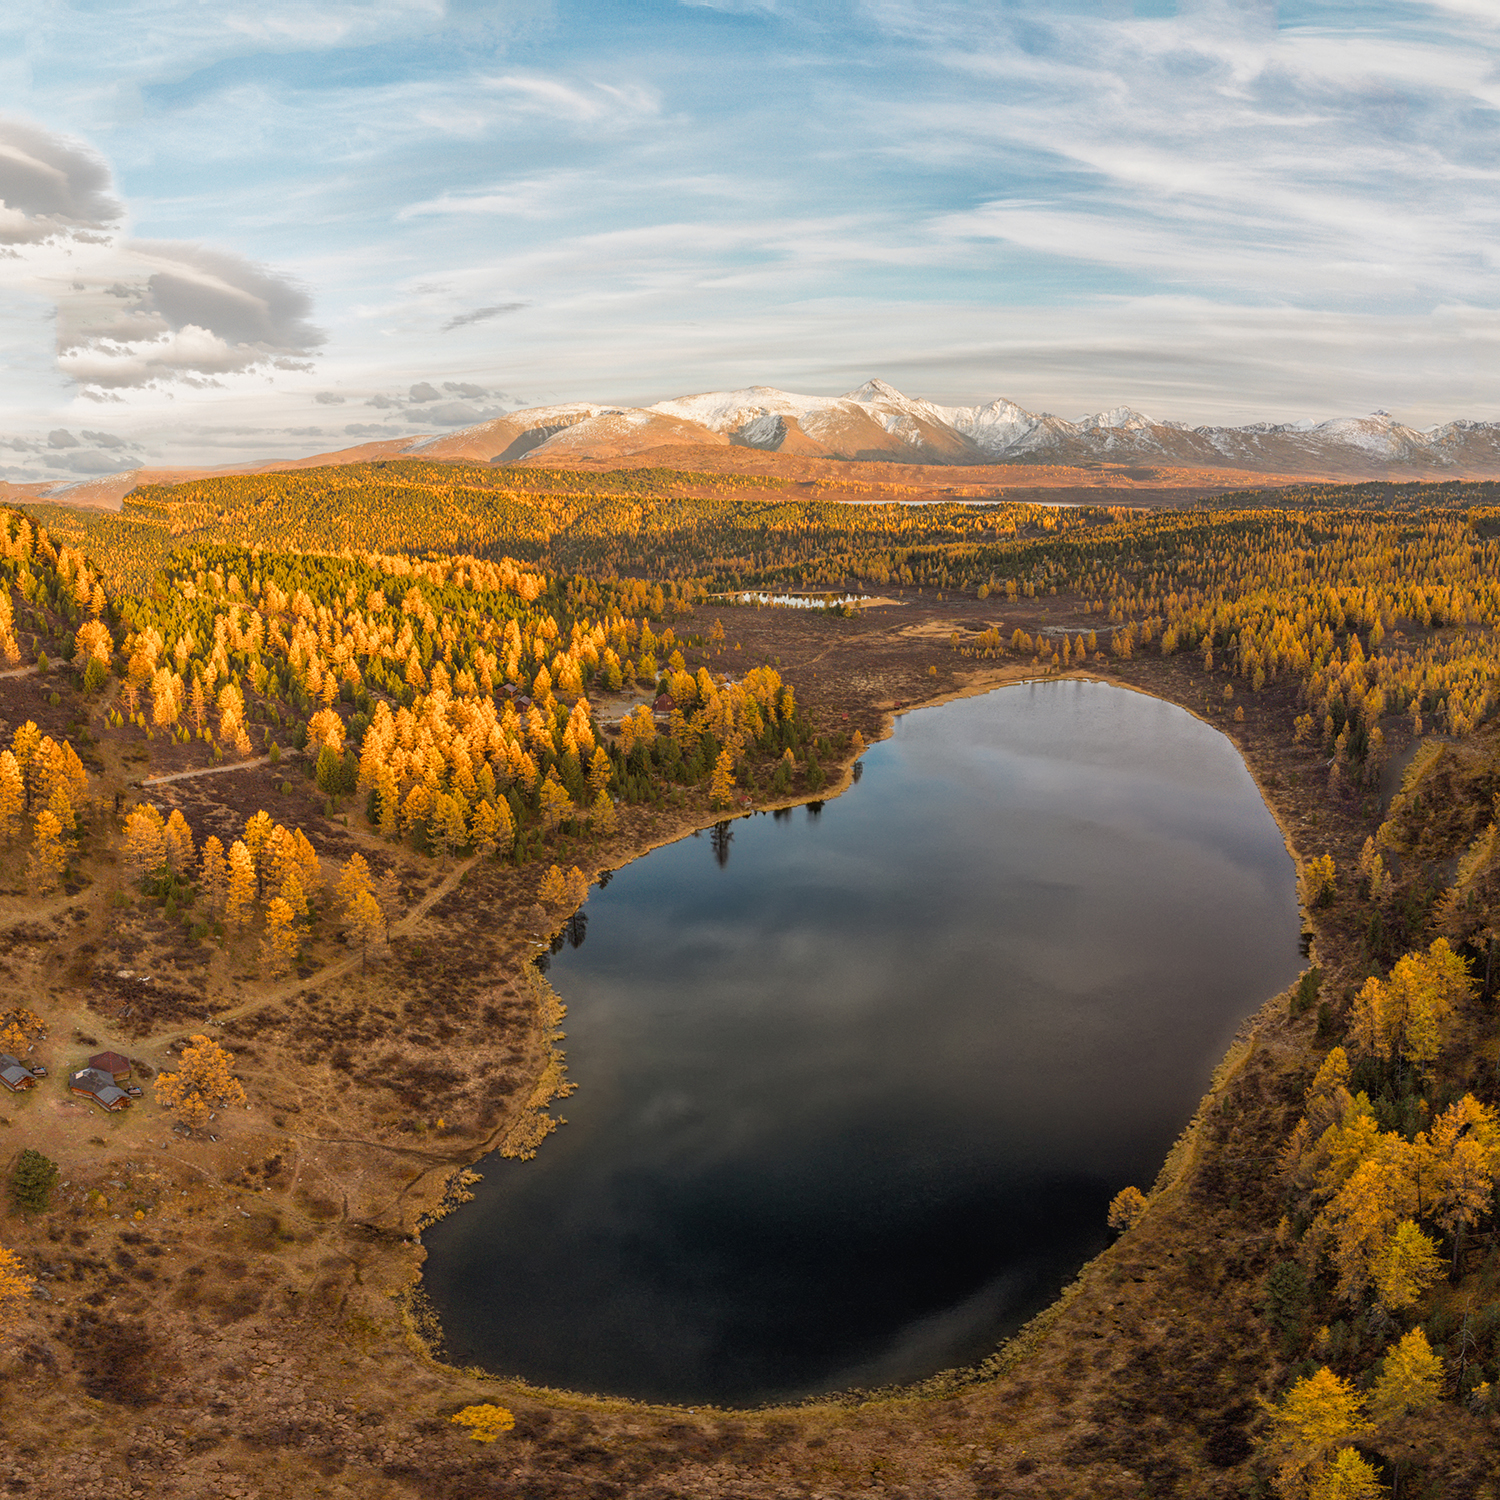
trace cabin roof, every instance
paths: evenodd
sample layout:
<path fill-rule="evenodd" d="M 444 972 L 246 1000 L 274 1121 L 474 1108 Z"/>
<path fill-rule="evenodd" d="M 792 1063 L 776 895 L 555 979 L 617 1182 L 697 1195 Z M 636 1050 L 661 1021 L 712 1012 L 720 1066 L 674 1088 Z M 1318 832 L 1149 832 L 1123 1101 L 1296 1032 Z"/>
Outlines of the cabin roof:
<path fill-rule="evenodd" d="M 107 1108 L 112 1109 L 122 1107 L 129 1102 L 129 1096 L 115 1084 L 113 1076 L 99 1069 L 84 1068 L 69 1076 L 69 1088 L 75 1092 L 90 1095 Z"/>

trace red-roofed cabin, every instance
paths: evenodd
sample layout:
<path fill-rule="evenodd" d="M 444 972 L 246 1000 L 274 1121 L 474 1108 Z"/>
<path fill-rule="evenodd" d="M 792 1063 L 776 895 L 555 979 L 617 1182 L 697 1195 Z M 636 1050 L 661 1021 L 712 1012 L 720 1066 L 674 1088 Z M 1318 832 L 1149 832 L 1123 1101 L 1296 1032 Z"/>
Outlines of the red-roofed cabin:
<path fill-rule="evenodd" d="M 85 1067 L 69 1077 L 69 1088 L 72 1093 L 85 1097 L 111 1113 L 129 1107 L 130 1097 L 116 1085 L 112 1075 L 101 1070 Z"/>
<path fill-rule="evenodd" d="M 106 1051 L 91 1057 L 87 1063 L 88 1070 L 96 1070 L 110 1074 L 116 1083 L 122 1085 L 128 1080 L 132 1069 L 127 1058 L 116 1052 Z"/>

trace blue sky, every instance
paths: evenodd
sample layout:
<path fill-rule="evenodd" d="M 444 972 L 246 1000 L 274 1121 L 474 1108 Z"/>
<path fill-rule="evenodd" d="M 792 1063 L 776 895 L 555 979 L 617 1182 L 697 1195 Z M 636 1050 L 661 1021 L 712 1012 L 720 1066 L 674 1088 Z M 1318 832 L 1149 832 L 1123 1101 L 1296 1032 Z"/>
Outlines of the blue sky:
<path fill-rule="evenodd" d="M 1499 417 L 1500 13 L 1491 0 L 1390 4 L 1079 0 L 1055 4 L 919 0 L 557 0 L 513 5 L 482 0 L 87 0 L 12 0 L 0 22 L 0 476 L 82 473 L 140 459 L 214 462 L 459 425 L 519 404 L 585 399 L 631 404 L 757 382 L 830 395 L 878 374 L 911 394 L 965 404 L 999 395 L 1071 417 L 1124 402 L 1164 419 L 1224 423 L 1359 414 L 1382 406 L 1414 424 Z"/>

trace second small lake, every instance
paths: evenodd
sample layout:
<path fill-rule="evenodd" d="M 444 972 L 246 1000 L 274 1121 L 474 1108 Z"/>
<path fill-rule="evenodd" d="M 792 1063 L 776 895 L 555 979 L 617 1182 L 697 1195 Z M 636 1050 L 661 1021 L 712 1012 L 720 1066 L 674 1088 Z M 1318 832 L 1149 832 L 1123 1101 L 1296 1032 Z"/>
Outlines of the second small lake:
<path fill-rule="evenodd" d="M 1105 1245 L 1107 1201 L 1128 1182 L 1147 1190 L 1242 1020 L 1297 975 L 1300 924 L 1292 863 L 1275 823 L 1230 741 L 1180 708 L 1106 684 L 1065 681 L 1020 685 L 906 715 L 865 757 L 859 784 L 824 806 L 738 820 L 637 859 L 594 894 L 548 976 L 568 1006 L 566 1050 L 577 1093 L 558 1107 L 568 1121 L 529 1163 L 487 1158 L 475 1201 L 428 1230 L 425 1281 L 455 1360 L 548 1385 L 682 1403 L 744 1404 L 910 1380 L 985 1357 Z"/>

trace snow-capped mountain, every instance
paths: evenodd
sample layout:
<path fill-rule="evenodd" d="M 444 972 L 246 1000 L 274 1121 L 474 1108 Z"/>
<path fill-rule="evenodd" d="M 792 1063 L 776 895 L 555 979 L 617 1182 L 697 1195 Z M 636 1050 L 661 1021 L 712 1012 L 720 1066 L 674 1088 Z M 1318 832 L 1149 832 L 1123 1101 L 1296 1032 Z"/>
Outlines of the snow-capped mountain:
<path fill-rule="evenodd" d="M 212 473 L 243 473 L 407 457 L 478 463 L 603 464 L 651 452 L 665 465 L 692 466 L 691 449 L 736 446 L 792 456 L 934 465 L 1053 465 L 1138 464 L 1161 468 L 1216 469 L 1318 479 L 1500 477 L 1500 422 L 1453 421 L 1421 431 L 1383 412 L 1322 422 L 1254 423 L 1238 427 L 1188 426 L 1119 406 L 1072 420 L 1026 409 L 1003 397 L 976 406 L 950 407 L 907 396 L 875 378 L 839 397 L 807 396 L 764 386 L 678 397 L 641 408 L 572 403 L 524 409 L 448 433 L 377 441 L 334 453 L 205 469 L 136 469 L 81 482 L 0 485 L 0 498 L 43 498 L 112 507 L 139 482 L 171 483 Z"/>

